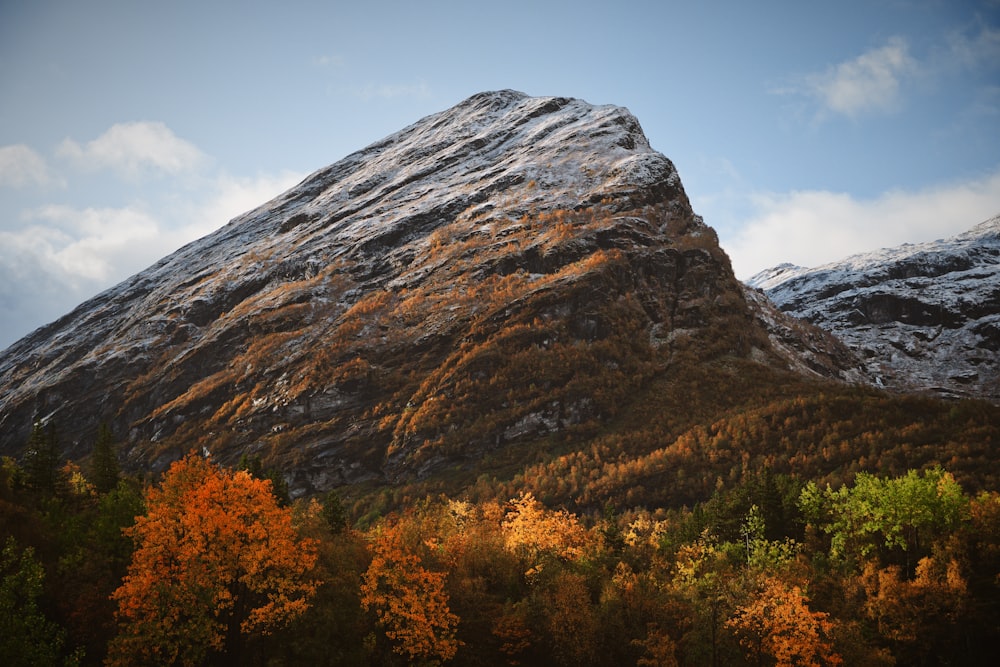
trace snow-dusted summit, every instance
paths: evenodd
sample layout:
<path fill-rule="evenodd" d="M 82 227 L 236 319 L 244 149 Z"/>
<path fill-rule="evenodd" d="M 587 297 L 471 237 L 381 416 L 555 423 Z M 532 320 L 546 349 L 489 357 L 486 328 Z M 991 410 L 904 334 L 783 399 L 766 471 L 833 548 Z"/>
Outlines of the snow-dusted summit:
<path fill-rule="evenodd" d="M 760 272 L 746 282 L 763 291 L 782 311 L 813 323 L 837 335 L 865 359 L 870 371 L 888 387 L 903 390 L 926 390 L 948 396 L 972 396 L 1000 402 L 1000 215 L 952 238 L 868 252 L 813 269 L 785 264 Z"/>

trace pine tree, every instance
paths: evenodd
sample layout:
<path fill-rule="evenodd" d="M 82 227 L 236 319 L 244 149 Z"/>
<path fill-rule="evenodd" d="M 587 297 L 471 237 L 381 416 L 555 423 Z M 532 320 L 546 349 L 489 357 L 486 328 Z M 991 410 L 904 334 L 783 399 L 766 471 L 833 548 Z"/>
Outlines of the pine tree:
<path fill-rule="evenodd" d="M 44 497 L 50 497 L 56 494 L 59 477 L 58 467 L 59 459 L 56 434 L 52 426 L 46 431 L 40 422 L 35 422 L 23 455 L 22 464 L 28 486 L 35 492 Z"/>
<path fill-rule="evenodd" d="M 270 481 L 273 495 L 281 507 L 287 507 L 291 501 L 287 482 L 284 477 L 278 470 L 271 468 L 264 468 L 262 457 L 258 454 L 251 455 L 244 453 L 236 465 L 236 470 L 244 470 L 257 479 Z"/>
<path fill-rule="evenodd" d="M 91 480 L 98 492 L 104 494 L 116 488 L 120 477 L 120 469 L 117 454 L 117 444 L 111 431 L 106 423 L 102 423 L 99 427 L 92 457 L 91 466 Z"/>
<path fill-rule="evenodd" d="M 22 665 L 58 665 L 65 640 L 65 631 L 47 618 L 39 606 L 43 588 L 44 572 L 42 565 L 35 559 L 32 547 L 20 549 L 12 536 L 8 537 L 0 549 L 0 652 L 5 664 L 14 667 Z M 78 664 L 79 656 L 73 656 L 64 660 L 66 665 Z"/>
<path fill-rule="evenodd" d="M 349 522 L 348 515 L 341 499 L 335 490 L 330 490 L 324 497 L 322 505 L 322 516 L 325 520 L 334 534 L 338 534 L 347 529 Z"/>

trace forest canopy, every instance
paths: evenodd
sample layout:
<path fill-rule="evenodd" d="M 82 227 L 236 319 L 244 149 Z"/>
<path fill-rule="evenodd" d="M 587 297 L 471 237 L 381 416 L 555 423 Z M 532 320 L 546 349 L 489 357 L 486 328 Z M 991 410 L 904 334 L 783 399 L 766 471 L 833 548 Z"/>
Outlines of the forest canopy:
<path fill-rule="evenodd" d="M 338 495 L 284 502 L 259 465 L 232 470 L 192 452 L 149 485 L 124 476 L 111 490 L 100 492 L 75 464 L 60 466 L 50 495 L 31 489 L 28 472 L 7 458 L 0 484 L 5 535 L 0 600 L 7 623 L 1 641 L 14 664 L 37 664 L 39 647 L 46 646 L 53 664 L 316 665 L 458 664 L 495 665 L 806 665 L 981 664 L 998 636 L 1000 589 L 1000 493 L 969 493 L 940 465 L 889 477 L 864 472 L 838 486 L 769 471 L 749 475 L 690 507 L 577 513 L 539 501 L 529 491 L 506 499 L 470 500 L 434 494 L 362 526 L 353 523 Z"/>

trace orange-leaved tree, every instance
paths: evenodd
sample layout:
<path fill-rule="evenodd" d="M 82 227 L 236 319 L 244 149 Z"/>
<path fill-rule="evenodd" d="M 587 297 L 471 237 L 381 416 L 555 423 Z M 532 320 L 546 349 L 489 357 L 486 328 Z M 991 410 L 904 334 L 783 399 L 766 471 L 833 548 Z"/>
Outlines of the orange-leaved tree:
<path fill-rule="evenodd" d="M 376 529 L 372 543 L 373 557 L 369 568 L 363 576 L 361 591 L 361 601 L 364 608 L 374 610 L 386 636 L 392 641 L 394 651 L 412 661 L 430 664 L 439 664 L 454 657 L 461 642 L 455 637 L 459 618 L 450 610 L 448 593 L 445 586 L 448 572 L 428 568 L 417 551 L 420 545 L 413 545 L 407 534 L 407 517 L 401 519 L 387 521 Z"/>
<path fill-rule="evenodd" d="M 834 650 L 829 637 L 834 627 L 826 613 L 809 610 L 808 599 L 798 586 L 789 585 L 780 578 L 764 575 L 761 581 L 760 591 L 748 604 L 738 607 L 726 624 L 738 636 L 740 644 L 747 650 L 747 657 L 762 665 L 763 656 L 770 656 L 777 667 L 791 667 L 795 665 L 806 667 L 834 666 L 842 664 L 842 659 Z"/>
<path fill-rule="evenodd" d="M 113 595 L 118 604 L 119 634 L 109 646 L 109 664 L 199 664 L 207 660 L 237 664 L 249 639 L 272 631 L 305 610 L 317 584 L 310 576 L 317 557 L 314 542 L 297 536 L 290 509 L 278 507 L 267 480 L 255 479 L 245 471 L 229 471 L 192 453 L 173 464 L 158 487 L 147 490 L 147 511 L 128 531 L 137 546 L 126 577 Z"/>
<path fill-rule="evenodd" d="M 864 610 L 869 618 L 875 621 L 880 635 L 889 641 L 894 653 L 902 662 L 947 661 L 961 643 L 960 622 L 975 620 L 966 615 L 969 599 L 967 582 L 962 575 L 960 563 L 953 559 L 946 562 L 930 557 L 919 560 L 914 579 L 906 579 L 898 565 L 877 570 L 874 563 L 867 564 L 860 578 L 866 595 Z"/>

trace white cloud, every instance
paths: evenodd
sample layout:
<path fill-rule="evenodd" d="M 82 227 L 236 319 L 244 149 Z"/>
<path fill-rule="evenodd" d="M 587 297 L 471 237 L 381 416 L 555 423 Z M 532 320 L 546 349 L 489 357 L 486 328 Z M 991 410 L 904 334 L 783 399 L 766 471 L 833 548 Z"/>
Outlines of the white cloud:
<path fill-rule="evenodd" d="M 192 204 L 157 208 L 170 210 L 152 214 L 147 205 L 134 205 L 121 208 L 77 208 L 53 205 L 42 207 L 28 214 L 31 225 L 16 232 L 3 233 L 0 237 L 10 248 L 36 257 L 40 265 L 47 266 L 73 284 L 90 281 L 109 285 L 145 268 L 185 244 L 212 232 L 233 218 L 263 203 L 287 189 L 302 177 L 286 171 L 282 175 L 240 179 L 224 175 L 217 178 L 202 196 Z"/>
<path fill-rule="evenodd" d="M 258 207 L 287 190 L 302 180 L 306 175 L 287 170 L 275 175 L 261 175 L 239 178 L 224 174 L 219 176 L 214 183 L 209 196 L 197 205 L 189 217 L 191 229 L 205 230 L 202 234 L 211 232 L 237 216 Z"/>
<path fill-rule="evenodd" d="M 722 239 L 723 247 L 731 257 L 736 275 L 744 279 L 759 271 L 784 262 L 813 267 L 844 258 L 852 254 L 888 247 L 949 237 L 965 231 L 1000 212 L 1000 170 L 980 179 L 918 191 L 890 191 L 872 199 L 857 199 L 847 194 L 824 191 L 804 191 L 785 194 L 762 194 L 754 197 L 755 212 L 744 226 L 729 239 Z"/>
<path fill-rule="evenodd" d="M 136 246 L 155 238 L 157 229 L 155 221 L 143 211 L 134 209 L 74 209 L 63 206 L 49 206 L 30 213 L 26 220 L 27 224 L 13 231 L 0 231 L 0 349 L 26 333 L 70 311 L 74 306 L 128 275 L 137 261 L 142 261 L 142 253 L 136 253 Z"/>
<path fill-rule="evenodd" d="M 69 206 L 44 206 L 28 216 L 33 224 L 15 232 L 2 233 L 4 244 L 8 250 L 36 259 L 39 266 L 43 266 L 72 285 L 106 282 L 115 276 L 117 267 L 134 257 L 133 249 L 136 244 L 155 238 L 159 231 L 157 223 L 148 213 L 138 208 L 97 208 L 75 209 Z"/>
<path fill-rule="evenodd" d="M 22 144 L 0 147 L 0 186 L 15 188 L 44 185 L 49 184 L 53 179 L 44 158 L 31 148 Z"/>
<path fill-rule="evenodd" d="M 171 173 L 176 173 L 195 168 L 203 161 L 204 155 L 196 146 L 178 137 L 162 122 L 129 122 L 114 125 L 97 138 L 82 145 L 72 139 L 66 138 L 57 149 L 59 154 L 87 167 L 111 168 L 129 177 L 134 177 L 149 170 Z"/>
<path fill-rule="evenodd" d="M 235 177 L 225 174 L 219 175 L 198 199 L 187 198 L 172 205 L 174 215 L 158 236 L 155 249 L 149 253 L 149 259 L 138 270 L 147 266 L 186 244 L 208 235 L 238 216 L 266 203 L 301 181 L 305 175 L 297 172 L 284 171 L 276 175 L 258 175 L 254 177 Z"/>
<path fill-rule="evenodd" d="M 917 70 L 917 62 L 910 57 L 906 40 L 900 37 L 892 37 L 885 46 L 869 51 L 852 60 L 831 67 L 824 72 L 806 76 L 805 83 L 807 92 L 821 103 L 825 110 L 853 117 L 872 111 L 891 111 L 899 105 L 901 82 Z"/>

